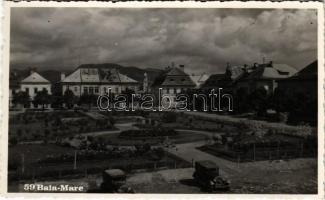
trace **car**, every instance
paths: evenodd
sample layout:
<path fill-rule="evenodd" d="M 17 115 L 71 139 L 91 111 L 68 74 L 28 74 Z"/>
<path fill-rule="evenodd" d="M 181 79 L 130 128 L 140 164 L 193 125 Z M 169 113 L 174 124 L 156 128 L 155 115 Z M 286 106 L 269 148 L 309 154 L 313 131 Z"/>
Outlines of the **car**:
<path fill-rule="evenodd" d="M 230 188 L 230 182 L 224 178 L 220 176 L 219 172 L 219 168 L 214 162 L 207 160 L 202 160 L 204 161 L 199 161 L 195 162 L 195 172 L 193 173 L 193 177 L 196 182 L 204 189 L 213 192 L 211 191 L 229 190 Z"/>
<path fill-rule="evenodd" d="M 103 181 L 101 185 L 101 189 L 103 192 L 114 193 L 119 193 L 123 192 L 125 187 L 124 187 L 126 183 L 126 174 L 123 170 L 119 169 L 108 169 L 103 171 Z M 129 188 L 128 190 L 130 190 Z"/>

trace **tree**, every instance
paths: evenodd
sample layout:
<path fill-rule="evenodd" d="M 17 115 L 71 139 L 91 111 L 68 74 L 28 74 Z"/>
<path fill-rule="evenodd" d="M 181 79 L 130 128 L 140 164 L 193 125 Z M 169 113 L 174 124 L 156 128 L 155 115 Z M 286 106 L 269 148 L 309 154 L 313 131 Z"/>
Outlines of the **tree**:
<path fill-rule="evenodd" d="M 45 89 L 41 90 L 43 91 L 37 92 L 37 93 L 34 99 L 34 103 L 37 105 L 42 105 L 42 109 L 46 108 L 45 107 L 45 105 L 50 104 L 51 100 L 50 102 L 50 95 L 49 95 L 47 90 Z"/>
<path fill-rule="evenodd" d="M 28 93 L 23 91 L 21 91 L 19 92 L 14 94 L 13 97 L 13 101 L 12 101 L 14 105 L 20 104 L 24 106 L 25 107 L 29 106 L 30 102 L 30 97 Z"/>
<path fill-rule="evenodd" d="M 97 96 L 93 94 L 83 94 L 80 98 L 79 102 L 81 103 L 79 104 L 87 104 L 89 107 L 90 110 L 92 104 L 95 104 L 97 100 Z"/>
<path fill-rule="evenodd" d="M 250 100 L 253 110 L 257 112 L 257 116 L 265 116 L 268 106 L 268 98 L 267 91 L 263 88 L 259 88 L 255 90 L 250 94 Z"/>
<path fill-rule="evenodd" d="M 248 99 L 249 95 L 248 94 L 247 89 L 246 89 L 242 87 L 238 89 L 235 94 L 236 95 L 234 99 L 234 111 L 238 113 L 243 113 L 249 111 L 249 104 Z"/>
<path fill-rule="evenodd" d="M 76 102 L 76 97 L 73 92 L 69 89 L 67 90 L 66 90 L 64 94 L 63 99 L 64 102 L 69 109 L 73 107 L 73 106 Z"/>

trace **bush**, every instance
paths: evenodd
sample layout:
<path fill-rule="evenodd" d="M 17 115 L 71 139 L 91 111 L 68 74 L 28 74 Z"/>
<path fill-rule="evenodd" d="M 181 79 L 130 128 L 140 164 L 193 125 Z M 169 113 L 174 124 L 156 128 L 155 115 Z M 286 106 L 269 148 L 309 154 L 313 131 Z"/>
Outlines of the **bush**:
<path fill-rule="evenodd" d="M 162 116 L 162 118 L 161 118 L 164 123 L 171 123 L 176 122 L 177 118 L 177 113 L 173 112 L 165 112 Z"/>
<path fill-rule="evenodd" d="M 120 133 L 119 137 L 134 138 L 151 137 L 156 137 L 169 136 L 173 136 L 177 135 L 177 132 L 175 130 L 166 128 L 155 128 L 157 129 L 152 129 L 134 130 L 130 130 L 124 131 Z"/>

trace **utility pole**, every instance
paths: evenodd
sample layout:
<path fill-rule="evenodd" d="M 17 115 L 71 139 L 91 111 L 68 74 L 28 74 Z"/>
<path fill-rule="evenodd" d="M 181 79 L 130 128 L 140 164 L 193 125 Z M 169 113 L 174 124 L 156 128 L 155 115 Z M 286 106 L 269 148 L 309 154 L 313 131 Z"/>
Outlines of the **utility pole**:
<path fill-rule="evenodd" d="M 22 174 L 24 174 L 25 168 L 25 161 L 24 152 L 22 155 Z"/>

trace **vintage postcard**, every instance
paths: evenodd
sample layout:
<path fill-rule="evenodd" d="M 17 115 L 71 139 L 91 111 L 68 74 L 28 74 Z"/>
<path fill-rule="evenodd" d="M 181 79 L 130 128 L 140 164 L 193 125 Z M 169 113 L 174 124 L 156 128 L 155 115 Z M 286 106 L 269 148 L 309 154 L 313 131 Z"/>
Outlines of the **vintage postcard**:
<path fill-rule="evenodd" d="M 7 196 L 33 197 L 50 195 L 95 195 L 112 198 L 112 192 L 126 198 L 150 198 L 146 194 L 181 194 L 188 198 L 291 198 L 320 199 L 324 197 L 324 88 L 324 17 L 323 4 L 319 2 L 154 2 L 125 2 L 121 3 L 75 2 L 4 2 L 2 87 L 1 170 L 1 191 Z"/>

